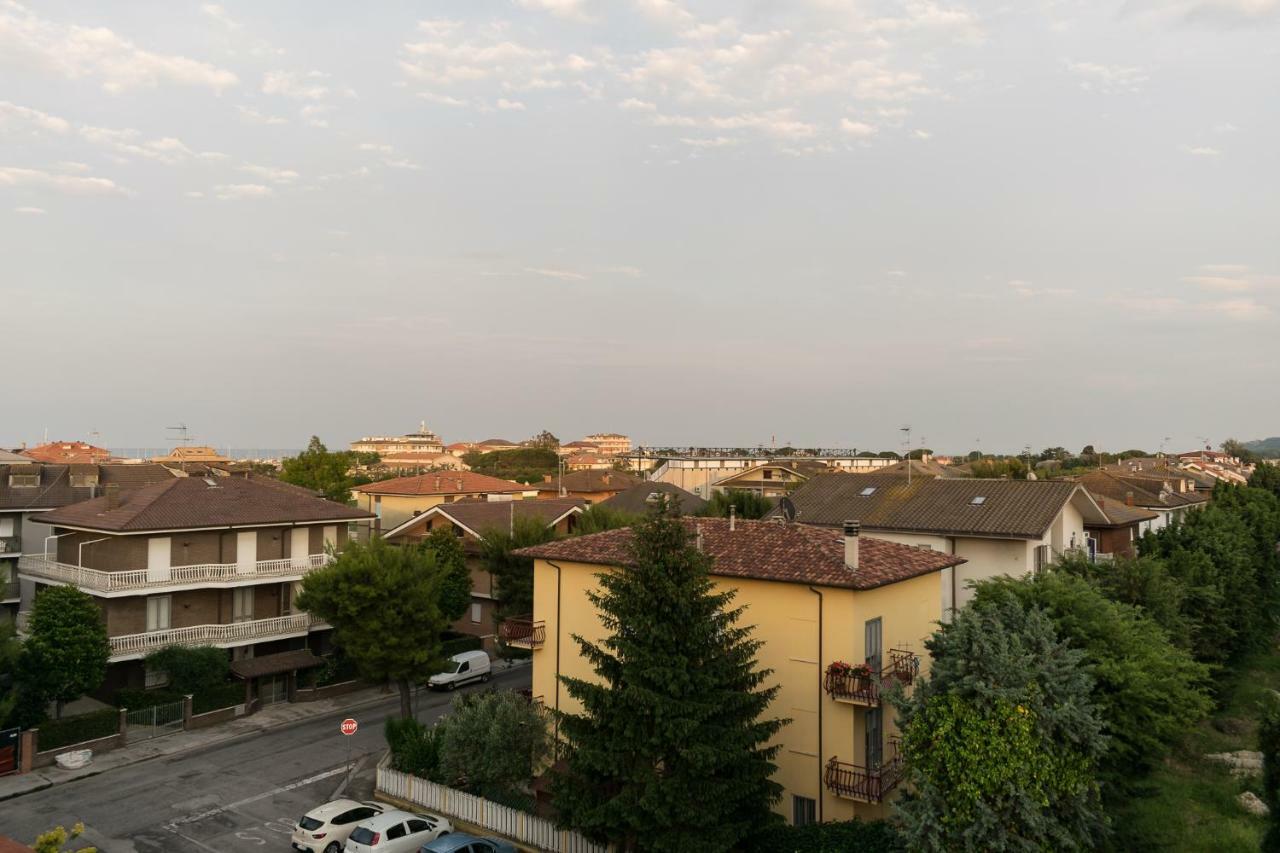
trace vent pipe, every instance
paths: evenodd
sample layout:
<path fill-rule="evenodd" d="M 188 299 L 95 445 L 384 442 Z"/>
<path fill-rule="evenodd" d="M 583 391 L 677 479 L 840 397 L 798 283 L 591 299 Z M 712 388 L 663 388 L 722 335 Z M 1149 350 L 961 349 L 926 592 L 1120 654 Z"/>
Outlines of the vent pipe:
<path fill-rule="evenodd" d="M 729 508 L 729 531 L 734 532 L 736 528 L 736 505 L 731 504 Z"/>
<path fill-rule="evenodd" d="M 859 567 L 859 548 L 860 522 L 856 520 L 846 520 L 843 525 L 844 536 L 845 564 L 848 569 L 856 571 Z"/>

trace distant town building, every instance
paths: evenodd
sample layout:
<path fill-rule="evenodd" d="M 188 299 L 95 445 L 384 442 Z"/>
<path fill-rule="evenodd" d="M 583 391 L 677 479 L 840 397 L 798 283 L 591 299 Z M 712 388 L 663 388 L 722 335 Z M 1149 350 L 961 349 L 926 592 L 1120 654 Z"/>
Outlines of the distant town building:
<path fill-rule="evenodd" d="M 596 445 L 604 455 L 619 455 L 629 453 L 633 447 L 628 436 L 616 433 L 600 433 L 586 436 L 583 441 Z"/>
<path fill-rule="evenodd" d="M 201 463 L 208 464 L 230 463 L 235 461 L 220 454 L 213 448 L 207 446 L 177 446 L 167 455 L 153 457 L 147 460 L 154 463 L 169 464 Z"/>
<path fill-rule="evenodd" d="M 574 497 L 582 499 L 588 504 L 602 502 L 639 483 L 640 479 L 624 472 L 610 470 L 588 469 L 568 472 L 561 475 L 545 474 L 543 482 L 531 487 L 537 489 L 538 498 Z"/>
<path fill-rule="evenodd" d="M 378 530 L 384 531 L 392 530 L 414 516 L 438 505 L 468 499 L 491 500 L 513 500 L 538 497 L 538 488 L 468 471 L 428 473 L 371 483 L 355 487 L 353 497 L 360 508 L 376 516 Z"/>
<path fill-rule="evenodd" d="M 108 450 L 80 441 L 57 441 L 45 443 L 31 448 L 21 448 L 18 453 L 38 462 L 60 464 L 100 464 L 112 460 L 112 454 Z"/>
<path fill-rule="evenodd" d="M 418 432 L 393 437 L 389 436 L 367 436 L 350 444 L 350 448 L 353 452 L 364 453 L 376 453 L 380 455 L 388 455 L 398 453 L 431 453 L 438 454 L 444 452 L 444 445 L 440 438 L 428 429 L 423 421 Z"/>

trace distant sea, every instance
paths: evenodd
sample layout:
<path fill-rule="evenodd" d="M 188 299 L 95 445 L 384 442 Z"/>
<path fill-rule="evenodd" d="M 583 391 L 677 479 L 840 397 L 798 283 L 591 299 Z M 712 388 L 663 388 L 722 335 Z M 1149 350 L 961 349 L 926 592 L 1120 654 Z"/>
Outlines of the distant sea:
<path fill-rule="evenodd" d="M 240 460 L 245 459 L 281 459 L 288 456 L 296 456 L 301 450 L 294 448 L 253 448 L 213 447 L 216 451 L 232 459 Z M 166 456 L 173 452 L 174 447 L 114 447 L 108 449 L 114 456 L 125 458 L 140 458 L 144 459 L 159 456 Z"/>

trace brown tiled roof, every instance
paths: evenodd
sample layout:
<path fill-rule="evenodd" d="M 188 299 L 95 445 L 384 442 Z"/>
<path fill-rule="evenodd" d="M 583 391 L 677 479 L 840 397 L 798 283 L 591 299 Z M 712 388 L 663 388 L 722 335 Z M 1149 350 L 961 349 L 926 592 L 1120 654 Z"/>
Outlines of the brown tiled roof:
<path fill-rule="evenodd" d="M 562 479 L 557 479 L 553 474 L 552 481 L 535 484 L 538 490 L 544 492 L 557 492 L 561 484 L 567 492 L 586 492 L 621 491 L 641 481 L 637 476 L 615 470 L 595 469 L 564 472 Z"/>
<path fill-rule="evenodd" d="M 587 506 L 584 500 L 576 498 L 553 498 L 538 500 L 491 501 L 475 500 L 458 501 L 432 507 L 385 534 L 387 538 L 402 535 L 413 529 L 416 523 L 434 516 L 446 517 L 480 536 L 491 530 L 506 530 L 513 516 L 518 519 L 529 518 L 538 519 L 549 525 L 567 513 Z"/>
<path fill-rule="evenodd" d="M 281 674 L 316 667 L 324 662 L 309 649 L 301 649 L 282 652 L 233 661 L 229 666 L 233 675 L 246 680 L 263 676 Z"/>
<path fill-rule="evenodd" d="M 869 537 L 859 537 L 859 568 L 853 571 L 844 565 L 845 547 L 843 532 L 795 524 L 739 520 L 732 532 L 726 519 L 682 518 L 692 537 L 701 531 L 704 552 L 713 559 L 712 573 L 718 575 L 866 590 L 912 578 L 966 562 L 963 558 L 940 552 L 921 549 Z M 633 564 L 631 528 L 623 528 L 601 533 L 575 537 L 518 550 L 516 554 L 529 557 L 625 567 Z"/>
<path fill-rule="evenodd" d="M 5 450 L 0 449 L 0 463 L 11 463 L 16 464 L 29 463 L 31 459 L 20 454 Z"/>
<path fill-rule="evenodd" d="M 910 484 L 903 475 L 877 474 L 834 474 L 814 477 L 789 495 L 797 510 L 797 523 L 835 527 L 847 519 L 858 519 L 866 530 L 1035 539 L 1041 537 L 1079 488 L 1079 484 L 1062 481 L 1031 481 L 976 479 L 913 478 Z"/>
<path fill-rule="evenodd" d="M 643 514 L 652 509 L 653 505 L 649 501 L 650 496 L 656 493 L 677 497 L 680 503 L 680 510 L 683 514 L 696 515 L 706 507 L 707 501 L 675 485 L 663 482 L 641 482 L 599 503 L 599 506 L 635 514 Z"/>
<path fill-rule="evenodd" d="M 1171 509 L 1202 505 L 1207 500 L 1206 496 L 1192 492 L 1182 493 L 1164 490 L 1164 486 L 1170 479 L 1139 475 L 1136 471 L 1133 475 L 1121 475 L 1102 470 L 1090 472 L 1078 478 L 1078 482 L 1092 492 L 1124 503 L 1132 492 L 1134 504 L 1143 507 L 1157 507 Z"/>
<path fill-rule="evenodd" d="M 97 486 L 71 487 L 72 465 L 29 463 L 17 466 L 0 465 L 0 509 L 47 509 L 81 502 L 103 494 L 103 487 L 108 484 L 118 485 L 122 491 L 175 479 L 175 475 L 165 467 L 157 464 L 106 464 L 94 466 L 74 465 L 75 473 L 80 474 L 96 468 L 99 474 Z M 40 482 L 38 487 L 9 487 L 9 475 L 16 470 L 31 473 L 40 473 Z"/>
<path fill-rule="evenodd" d="M 367 512 L 323 499 L 288 484 L 236 477 L 217 478 L 176 478 L 130 491 L 121 491 L 119 506 L 108 509 L 108 497 L 100 497 L 34 516 L 32 520 L 51 525 L 81 527 L 112 532 L 138 532 L 156 530 L 356 520 L 374 517 Z"/>
<path fill-rule="evenodd" d="M 1097 520 L 1085 522 L 1087 527 L 1122 527 L 1158 518 L 1160 514 L 1138 506 L 1128 506 L 1124 502 L 1098 494 L 1091 494 L 1105 517 L 1105 522 Z"/>
<path fill-rule="evenodd" d="M 356 487 L 355 491 L 368 494 L 401 495 L 426 495 L 488 493 L 516 493 L 532 490 L 533 487 L 468 471 L 452 471 L 418 475 L 385 480 Z"/>
<path fill-rule="evenodd" d="M 910 463 L 912 477 L 936 477 L 950 479 L 972 477 L 971 470 L 958 470 L 953 466 L 940 464 L 931 460 L 927 462 L 912 459 Z M 907 473 L 908 460 L 904 460 L 894 464 L 877 469 L 868 473 L 881 474 L 899 474 L 905 477 Z"/>
<path fill-rule="evenodd" d="M 96 463 L 105 462 L 111 458 L 109 450 L 78 441 L 55 441 L 22 450 L 21 454 L 39 462 L 63 464 L 75 463 Z"/>

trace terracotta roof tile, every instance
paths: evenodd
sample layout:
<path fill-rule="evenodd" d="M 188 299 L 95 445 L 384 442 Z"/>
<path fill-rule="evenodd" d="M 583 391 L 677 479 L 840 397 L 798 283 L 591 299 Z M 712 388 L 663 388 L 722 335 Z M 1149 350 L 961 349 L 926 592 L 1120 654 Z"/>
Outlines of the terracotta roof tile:
<path fill-rule="evenodd" d="M 730 531 L 728 519 L 682 518 L 692 537 L 701 530 L 703 551 L 713 559 L 712 573 L 720 576 L 749 578 L 865 590 L 913 578 L 966 562 L 963 558 L 864 536 L 859 541 L 859 568 L 853 571 L 844 565 L 845 547 L 843 532 L 801 525 L 774 522 L 738 520 L 734 531 Z M 623 528 L 601 533 L 565 539 L 516 551 L 520 556 L 615 566 L 632 565 L 632 529 Z"/>
<path fill-rule="evenodd" d="M 641 481 L 637 476 L 615 470 L 595 469 L 588 469 L 563 473 L 563 478 L 557 479 L 554 475 L 551 481 L 535 484 L 538 490 L 544 492 L 556 492 L 562 484 L 567 492 L 588 492 L 621 491 L 630 487 Z"/>
<path fill-rule="evenodd" d="M 706 507 L 707 501 L 670 483 L 656 482 L 641 482 L 603 501 L 598 505 L 624 512 L 640 514 L 650 511 L 653 506 L 649 501 L 649 497 L 656 493 L 677 497 L 680 502 L 680 511 L 685 514 L 696 515 Z"/>
<path fill-rule="evenodd" d="M 468 471 L 450 471 L 397 478 L 371 483 L 357 487 L 355 491 L 367 494 L 402 495 L 425 495 L 487 493 L 516 493 L 533 490 L 533 487 Z"/>

